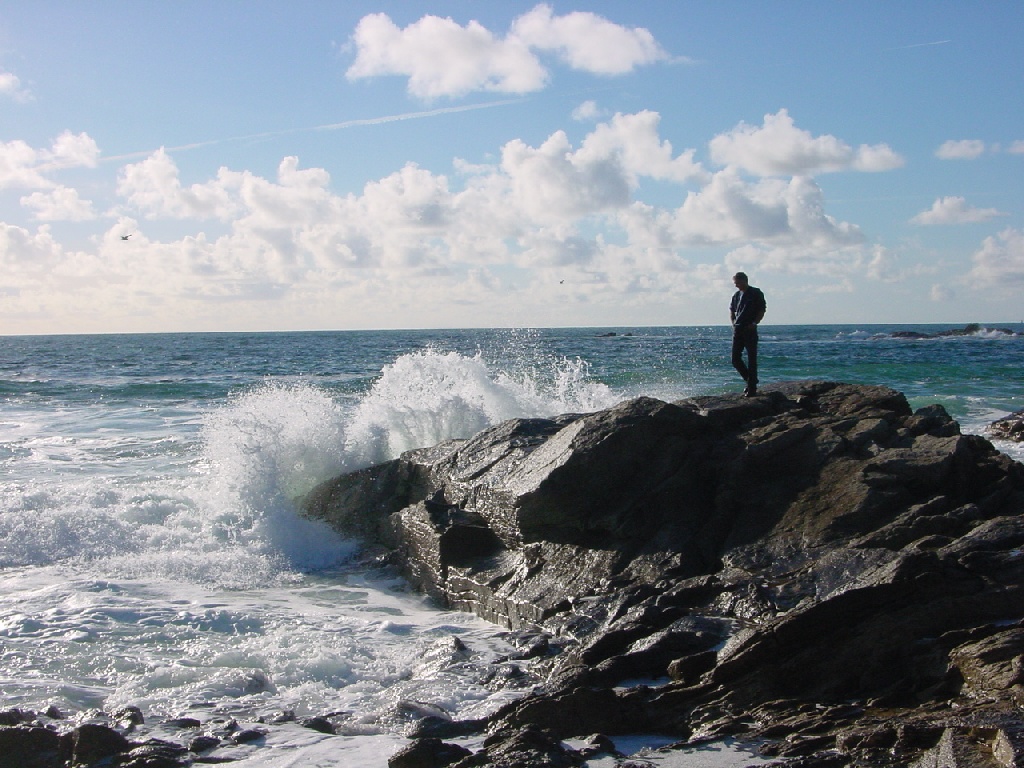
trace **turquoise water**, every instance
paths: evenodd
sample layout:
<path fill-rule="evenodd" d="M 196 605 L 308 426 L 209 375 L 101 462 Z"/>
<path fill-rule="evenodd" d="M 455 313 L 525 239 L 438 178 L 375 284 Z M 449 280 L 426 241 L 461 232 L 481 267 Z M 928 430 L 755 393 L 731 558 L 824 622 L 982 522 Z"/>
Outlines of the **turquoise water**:
<path fill-rule="evenodd" d="M 426 702 L 459 717 L 481 716 L 522 691 L 487 687 L 484 664 L 506 652 L 499 629 L 471 617 L 440 611 L 396 582 L 352 567 L 359 544 L 297 515 L 294 499 L 323 479 L 453 437 L 466 437 L 502 419 L 596 410 L 640 394 L 667 400 L 740 390 L 742 383 L 729 364 L 729 329 L 722 327 L 0 337 L 0 704 L 41 710 L 52 704 L 72 713 L 134 704 L 156 718 L 215 713 L 244 720 L 287 710 L 306 715 L 351 711 L 350 740 L 325 744 L 306 729 L 281 727 L 264 746 L 247 747 L 245 765 L 272 766 L 278 758 L 321 765 L 385 765 L 387 754 L 403 742 L 402 701 Z M 997 331 L 933 338 L 905 338 L 906 331 L 933 334 L 949 326 L 765 326 L 761 332 L 761 380 L 823 379 L 886 385 L 904 392 L 914 407 L 940 402 L 970 432 L 982 434 L 993 419 L 1024 407 L 1024 336 Z M 454 633 L 475 651 L 472 664 L 425 664 L 433 646 Z M 997 447 L 1020 460 L 1021 446 L 1003 443 Z"/>
<path fill-rule="evenodd" d="M 533 378 L 541 385 L 550 384 L 559 360 L 584 361 L 590 379 L 604 383 L 623 396 L 658 393 L 674 398 L 730 390 L 738 381 L 728 362 L 728 329 L 723 327 L 345 332 L 254 334 L 171 334 L 90 336 L 0 337 L 0 397 L 5 405 L 37 405 L 42 409 L 102 402 L 112 405 L 145 403 L 157 408 L 176 402 L 201 409 L 243 389 L 268 380 L 304 380 L 344 400 L 363 396 L 385 367 L 403 355 L 426 350 L 480 357 L 494 373 Z M 762 380 L 818 378 L 887 385 L 907 393 L 914 400 L 932 397 L 950 403 L 957 416 L 968 415 L 978 397 L 999 411 L 1021 406 L 1024 393 L 1024 338 L 996 332 L 926 340 L 891 337 L 892 332 L 936 333 L 950 326 L 766 326 L 761 333 Z"/>

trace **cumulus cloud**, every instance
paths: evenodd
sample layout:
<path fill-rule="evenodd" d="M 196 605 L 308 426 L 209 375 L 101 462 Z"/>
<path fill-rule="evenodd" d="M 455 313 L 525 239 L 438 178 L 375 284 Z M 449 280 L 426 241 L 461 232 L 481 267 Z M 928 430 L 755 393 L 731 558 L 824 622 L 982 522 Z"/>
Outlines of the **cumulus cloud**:
<path fill-rule="evenodd" d="M 551 6 L 542 4 L 515 20 L 510 37 L 520 39 L 528 48 L 555 52 L 574 69 L 593 73 L 610 75 L 627 73 L 640 66 L 654 63 L 667 57 L 650 32 L 642 28 L 629 29 L 613 23 L 593 13 L 576 11 L 562 16 L 554 16 Z"/>
<path fill-rule="evenodd" d="M 845 170 L 874 171 L 890 170 L 903 165 L 904 159 L 885 144 L 863 145 L 855 149 L 832 135 L 813 136 L 809 131 L 797 128 L 787 109 L 781 109 L 778 113 L 765 115 L 763 124 L 759 127 L 741 123 L 729 132 L 714 137 L 709 144 L 712 160 L 722 165 L 733 165 L 760 176 L 812 175 Z"/>
<path fill-rule="evenodd" d="M 676 212 L 674 229 L 683 244 L 731 244 L 747 241 L 773 244 L 778 247 L 830 251 L 860 243 L 864 239 L 858 228 L 845 222 L 839 222 L 825 213 L 822 190 L 809 177 L 795 177 L 788 181 L 773 179 L 750 183 L 742 179 L 734 169 L 727 169 L 716 174 L 708 184 L 698 192 L 689 193 L 681 208 Z"/>
<path fill-rule="evenodd" d="M 583 122 L 597 119 L 603 116 L 601 110 L 595 101 L 588 100 L 583 102 L 574 109 L 572 113 L 572 118 L 577 121 Z"/>
<path fill-rule="evenodd" d="M 284 158 L 274 180 L 221 168 L 214 178 L 185 185 L 171 156 L 163 150 L 122 169 L 118 189 L 126 205 L 148 219 L 214 219 L 229 229 L 222 237 L 188 237 L 176 243 L 150 243 L 140 234 L 129 245 L 150 260 L 158 251 L 166 268 L 175 270 L 167 288 L 198 301 L 241 300 L 287 292 L 292 297 L 321 285 L 373 293 L 398 291 L 394 284 L 425 280 L 470 302 L 472 295 L 463 291 L 470 276 L 477 289 L 510 290 L 490 269 L 519 270 L 545 285 L 561 283 L 542 277 L 551 270 L 571 275 L 577 300 L 680 290 L 695 290 L 712 278 L 695 276 L 680 252 L 684 248 L 754 243 L 771 255 L 770 264 L 782 269 L 823 271 L 863 239 L 857 228 L 826 215 L 821 190 L 809 177 L 745 181 L 733 167 L 712 175 L 693 159 L 694 149 L 677 151 L 659 134 L 660 116 L 653 112 L 618 114 L 598 125 L 575 146 L 561 130 L 535 146 L 517 139 L 503 145 L 497 166 L 459 166 L 465 177 L 463 189 L 451 189 L 447 178 L 410 164 L 382 179 L 368 183 L 359 195 L 338 196 L 330 191 L 330 178 L 323 169 L 300 169 L 296 158 Z M 646 178 L 695 187 L 677 210 L 654 208 L 633 199 Z M 115 239 L 109 247 L 119 259 L 130 251 Z"/>
<path fill-rule="evenodd" d="M 15 140 L 8 142 L 0 143 L 0 189 L 7 188 L 47 188 L 53 184 L 45 177 L 39 167 L 39 153 L 26 142 L 19 140 Z"/>
<path fill-rule="evenodd" d="M 37 191 L 19 199 L 22 205 L 34 211 L 34 218 L 43 221 L 84 221 L 96 218 L 91 202 L 80 198 L 77 190 L 62 185 L 46 192 Z"/>
<path fill-rule="evenodd" d="M 408 90 L 415 96 L 428 99 L 443 96 L 460 96 L 476 91 L 492 91 L 523 94 L 543 89 L 551 75 L 536 53 L 554 52 L 572 68 L 599 74 L 621 74 L 667 57 L 647 30 L 624 28 L 589 12 L 575 12 L 556 17 L 548 5 L 539 5 L 514 21 L 510 32 L 502 39 L 474 20 L 463 26 L 451 19 L 428 15 L 402 29 L 383 12 L 362 17 L 352 37 L 358 54 L 346 74 L 351 79 L 388 75 L 408 76 Z"/>
<path fill-rule="evenodd" d="M 23 102 L 31 100 L 31 92 L 27 89 L 23 88 L 20 79 L 12 73 L 6 71 L 0 70 L 0 96 L 5 96 L 13 99 L 19 102 Z"/>
<path fill-rule="evenodd" d="M 172 218 L 219 219 L 226 220 L 237 214 L 239 209 L 232 200 L 230 190 L 239 188 L 244 174 L 233 173 L 222 167 L 216 179 L 204 184 L 196 184 L 186 188 L 181 183 L 177 166 L 164 149 L 160 149 L 141 162 L 125 166 L 119 173 L 118 192 L 129 203 L 149 218 L 167 217 Z"/>
<path fill-rule="evenodd" d="M 69 131 L 65 131 L 55 139 L 50 149 L 39 153 L 45 170 L 80 167 L 95 167 L 98 162 L 100 151 L 96 142 L 85 133 L 73 134 Z"/>
<path fill-rule="evenodd" d="M 222 168 L 214 179 L 185 186 L 173 159 L 163 150 L 122 170 L 118 189 L 126 204 L 147 218 L 218 219 L 230 227 L 230 233 L 210 243 L 192 242 L 183 270 L 205 275 L 248 274 L 258 286 L 300 284 L 315 275 L 327 282 L 352 279 L 351 269 L 394 271 L 452 280 L 488 263 L 525 269 L 576 268 L 587 271 L 586 283 L 607 290 L 641 291 L 642 274 L 684 270 L 680 249 L 711 246 L 741 247 L 748 242 L 770 255 L 769 265 L 784 270 L 828 272 L 839 258 L 845 265 L 864 239 L 858 228 L 826 214 L 822 191 L 809 176 L 748 182 L 734 165 L 712 175 L 694 160 L 692 148 L 678 153 L 659 133 L 660 115 L 649 111 L 617 115 L 597 126 L 575 146 L 561 130 L 536 146 L 517 139 L 503 145 L 499 165 L 459 167 L 466 176 L 463 190 L 451 190 L 447 178 L 410 164 L 385 178 L 367 184 L 360 195 L 337 196 L 330 191 L 330 177 L 321 169 L 299 169 L 297 158 L 284 158 L 275 181 Z M 694 187 L 677 209 L 654 208 L 633 199 L 645 178 Z M 240 277 L 227 281 L 241 286 Z M 609 236 L 622 242 L 611 246 Z M 478 270 L 476 279 L 488 283 Z"/>
<path fill-rule="evenodd" d="M 985 142 L 980 140 L 948 140 L 941 145 L 935 152 L 936 157 L 947 160 L 952 159 L 975 159 L 983 154 L 986 148 Z"/>
<path fill-rule="evenodd" d="M 739 261 L 759 269 L 830 276 L 842 281 L 857 273 L 890 280 L 882 259 L 865 257 L 864 238 L 858 227 L 828 215 L 822 190 L 811 176 L 750 178 L 734 163 L 712 174 L 694 159 L 694 149 L 676 149 L 662 135 L 658 113 L 614 114 L 577 141 L 558 130 L 539 143 L 515 139 L 504 144 L 494 165 L 456 164 L 458 187 L 445 176 L 410 163 L 350 194 L 336 194 L 324 168 L 302 168 L 296 157 L 285 157 L 271 177 L 223 168 L 207 178 L 185 180 L 171 153 L 162 150 L 120 168 L 118 219 L 88 253 L 64 254 L 46 231 L 10 230 L 11 254 L 48 253 L 50 271 L 28 273 L 28 260 L 11 288 L 45 280 L 65 282 L 76 294 L 61 311 L 85 311 L 76 302 L 87 290 L 94 305 L 108 302 L 126 315 L 180 317 L 185 306 L 190 324 L 224 317 L 215 306 L 233 301 L 232 320 L 242 327 L 267 323 L 257 304 L 277 300 L 295 326 L 323 327 L 323 318 L 343 304 L 345 317 L 358 317 L 360 324 L 386 326 L 392 321 L 385 308 L 400 305 L 446 310 L 453 306 L 502 307 L 511 314 L 493 322 L 522 322 L 520 306 L 562 306 L 568 296 L 575 305 L 596 307 L 588 322 L 599 322 L 602 302 L 645 308 L 662 296 L 667 303 L 716 291 Z M 21 199 L 41 222 L 94 216 L 91 204 L 69 189 L 51 184 Z M 72 137 L 47 153 L 46 162 L 87 162 L 88 144 Z M 653 205 L 642 201 L 650 180 L 679 188 L 676 205 Z M 691 264 L 688 258 L 704 249 L 730 250 L 725 262 Z M 150 221 L 160 221 L 160 232 L 185 231 L 183 236 L 152 237 L 145 231 Z M 43 152 L 20 165 L 38 171 Z M 118 285 L 117 300 L 105 292 Z"/>
<path fill-rule="evenodd" d="M 47 225 L 42 225 L 34 232 L 24 228 L 0 222 L 0 264 L 4 266 L 5 277 L 9 282 L 18 277 L 32 277 L 44 274 L 63 260 L 64 250 L 52 235 Z"/>
<path fill-rule="evenodd" d="M 364 17 L 357 26 L 353 37 L 358 50 L 356 59 L 347 72 L 349 80 L 384 75 L 403 75 L 409 78 L 408 90 L 420 98 L 463 95 L 478 90 L 514 93 L 525 93 L 542 89 L 547 81 L 547 71 L 522 42 L 517 40 L 499 40 L 475 20 L 463 27 L 451 19 L 428 16 L 401 30 L 386 14 L 380 13 Z"/>
<path fill-rule="evenodd" d="M 1008 228 L 996 235 L 985 238 L 980 249 L 972 255 L 973 267 L 967 277 L 975 286 L 987 288 L 994 287 L 1019 291 L 1024 285 L 1024 231 L 1013 228 Z"/>
<path fill-rule="evenodd" d="M 54 187 L 56 183 L 48 178 L 48 174 L 63 169 L 78 167 L 95 167 L 98 161 L 99 149 L 95 141 L 85 133 L 76 134 L 66 131 L 55 139 L 49 149 L 36 149 L 20 139 L 0 144 L 0 188 L 47 189 Z"/>
<path fill-rule="evenodd" d="M 981 209 L 969 206 L 964 198 L 951 196 L 936 199 L 931 208 L 918 214 L 909 221 L 918 225 L 942 225 L 984 222 L 1006 214 L 994 208 Z"/>

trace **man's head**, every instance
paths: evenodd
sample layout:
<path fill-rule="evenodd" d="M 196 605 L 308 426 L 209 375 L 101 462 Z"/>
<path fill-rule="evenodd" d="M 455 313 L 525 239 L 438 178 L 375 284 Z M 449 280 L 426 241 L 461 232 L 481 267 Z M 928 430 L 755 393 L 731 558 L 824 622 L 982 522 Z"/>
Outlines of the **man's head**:
<path fill-rule="evenodd" d="M 747 275 L 743 272 L 737 272 L 733 277 L 734 284 L 740 291 L 746 290 L 749 284 Z"/>

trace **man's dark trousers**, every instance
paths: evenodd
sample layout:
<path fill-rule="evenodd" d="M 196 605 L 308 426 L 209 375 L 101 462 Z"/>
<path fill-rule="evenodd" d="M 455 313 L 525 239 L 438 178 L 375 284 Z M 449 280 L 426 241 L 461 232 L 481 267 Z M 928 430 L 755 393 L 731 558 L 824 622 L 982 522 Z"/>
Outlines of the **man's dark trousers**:
<path fill-rule="evenodd" d="M 746 382 L 749 388 L 756 387 L 758 382 L 757 373 L 757 359 L 758 333 L 756 324 L 749 324 L 734 328 L 732 347 L 732 364 Z M 747 362 L 744 364 L 743 353 L 745 349 L 747 354 Z"/>

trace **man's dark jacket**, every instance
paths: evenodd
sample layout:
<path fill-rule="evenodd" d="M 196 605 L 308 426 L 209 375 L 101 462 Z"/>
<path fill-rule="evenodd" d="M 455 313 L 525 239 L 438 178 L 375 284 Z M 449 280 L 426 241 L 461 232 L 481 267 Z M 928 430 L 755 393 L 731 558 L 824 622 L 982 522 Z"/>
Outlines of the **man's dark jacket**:
<path fill-rule="evenodd" d="M 730 309 L 734 327 L 742 327 L 747 325 L 759 323 L 765 314 L 766 308 L 766 301 L 762 291 L 755 287 L 749 285 L 745 291 L 736 291 L 731 300 Z"/>

